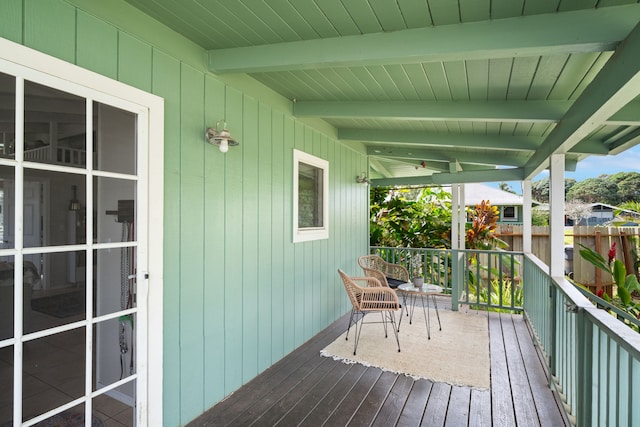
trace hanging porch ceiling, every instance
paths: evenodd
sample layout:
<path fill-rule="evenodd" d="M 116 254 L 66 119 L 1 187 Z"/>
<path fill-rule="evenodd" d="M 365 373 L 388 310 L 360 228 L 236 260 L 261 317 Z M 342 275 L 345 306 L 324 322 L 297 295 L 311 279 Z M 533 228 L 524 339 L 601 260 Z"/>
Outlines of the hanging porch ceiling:
<path fill-rule="evenodd" d="M 401 2 L 374 0 L 339 0 L 327 2 L 317 0 L 234 2 L 220 0 L 173 2 L 154 0 L 127 0 L 134 5 L 208 50 L 208 67 L 216 74 L 245 73 L 290 100 L 295 117 L 321 119 L 335 128 L 338 139 L 367 151 L 374 185 L 529 180 L 547 167 L 550 154 L 565 153 L 565 169 L 574 171 L 578 162 L 588 156 L 618 154 L 640 143 L 640 4 L 623 0 L 619 6 L 595 7 L 569 0 L 550 2 L 544 0 L 494 1 L 405 0 Z"/>

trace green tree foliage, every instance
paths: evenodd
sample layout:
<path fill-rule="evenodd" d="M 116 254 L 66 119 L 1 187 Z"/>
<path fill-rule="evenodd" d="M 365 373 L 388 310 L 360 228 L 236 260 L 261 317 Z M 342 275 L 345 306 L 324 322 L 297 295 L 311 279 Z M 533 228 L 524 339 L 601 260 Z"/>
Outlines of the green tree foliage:
<path fill-rule="evenodd" d="M 616 205 L 621 202 L 618 192 L 618 185 L 613 181 L 608 179 L 608 175 L 602 175 L 596 178 L 588 178 L 575 184 L 568 192 L 566 195 L 566 200 L 574 200 L 579 199 L 586 203 L 603 203 L 612 205 Z"/>
<path fill-rule="evenodd" d="M 611 175 L 603 174 L 596 178 L 589 178 L 579 182 L 574 179 L 565 179 L 565 196 L 566 200 L 581 200 L 586 203 L 603 203 L 616 206 L 622 203 L 630 201 L 640 201 L 640 173 L 636 172 L 621 172 Z M 532 182 L 532 195 L 533 199 L 541 203 L 548 203 L 549 199 L 549 178 L 545 178 Z"/>
<path fill-rule="evenodd" d="M 499 188 L 500 190 L 514 194 L 516 194 L 516 193 L 511 187 L 508 183 L 504 182 L 500 182 L 499 184 Z"/>
<path fill-rule="evenodd" d="M 376 246 L 427 248 L 450 248 L 451 217 L 451 195 L 440 188 L 425 188 L 418 190 L 387 188 L 372 188 L 371 192 L 370 227 L 370 245 Z"/>
<path fill-rule="evenodd" d="M 542 203 L 549 203 L 549 178 L 544 178 L 539 180 L 532 182 L 532 198 L 536 201 Z M 565 196 L 577 182 L 576 180 L 568 177 L 565 181 Z"/>
<path fill-rule="evenodd" d="M 620 172 L 608 177 L 608 180 L 615 182 L 618 187 L 618 194 L 621 202 L 640 201 L 640 173 L 634 172 Z"/>
<path fill-rule="evenodd" d="M 532 210 L 532 225 L 535 226 L 548 226 L 549 224 L 549 211 L 542 210 L 535 207 Z"/>

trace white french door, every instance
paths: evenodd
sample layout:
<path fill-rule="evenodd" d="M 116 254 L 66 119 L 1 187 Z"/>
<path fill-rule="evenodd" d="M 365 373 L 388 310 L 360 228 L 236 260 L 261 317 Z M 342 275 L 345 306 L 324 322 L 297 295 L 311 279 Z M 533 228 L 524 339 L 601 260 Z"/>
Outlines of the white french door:
<path fill-rule="evenodd" d="M 86 85 L 77 83 L 80 79 L 50 75 L 49 68 L 68 67 L 57 60 L 11 44 L 9 49 L 0 50 L 0 197 L 2 245 L 0 252 L 0 419 L 0 425 L 27 426 L 48 423 L 55 425 L 84 419 L 84 425 L 107 424 L 144 425 L 161 416 L 157 401 L 150 405 L 148 387 L 148 355 L 149 199 L 149 150 L 150 108 L 117 95 L 121 87 L 103 78 L 105 87 L 92 75 L 85 76 Z M 37 70 L 19 63 L 25 52 L 36 57 Z M 69 65 L 67 72 L 91 74 Z"/>

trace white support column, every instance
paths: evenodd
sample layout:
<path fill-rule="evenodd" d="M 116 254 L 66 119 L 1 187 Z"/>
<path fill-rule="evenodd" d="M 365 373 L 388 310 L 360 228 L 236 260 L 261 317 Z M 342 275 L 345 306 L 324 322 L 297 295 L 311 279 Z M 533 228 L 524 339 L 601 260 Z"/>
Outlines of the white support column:
<path fill-rule="evenodd" d="M 550 157 L 550 172 L 549 195 L 550 215 L 549 219 L 550 229 L 550 273 L 551 277 L 564 277 L 564 188 L 564 175 L 565 154 L 555 154 Z"/>
<path fill-rule="evenodd" d="M 459 217 L 458 213 L 459 209 L 459 184 L 451 184 L 452 204 L 452 213 L 451 236 L 451 244 L 453 250 L 458 249 L 459 239 Z"/>
<path fill-rule="evenodd" d="M 465 184 L 459 184 L 459 199 L 458 222 L 459 230 L 458 234 L 459 238 L 459 242 L 458 249 L 465 249 L 466 245 L 466 221 Z"/>
<path fill-rule="evenodd" d="M 523 200 L 523 247 L 522 249 L 524 253 L 531 253 L 532 247 L 532 188 L 530 179 L 522 182 Z"/>

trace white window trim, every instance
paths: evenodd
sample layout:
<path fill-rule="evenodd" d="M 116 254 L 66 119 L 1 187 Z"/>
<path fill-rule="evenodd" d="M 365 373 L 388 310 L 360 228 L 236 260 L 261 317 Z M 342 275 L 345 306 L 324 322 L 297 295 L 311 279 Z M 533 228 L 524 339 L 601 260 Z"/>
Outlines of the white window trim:
<path fill-rule="evenodd" d="M 164 100 L 157 96 L 0 37 L 0 60 L 9 71 L 15 70 L 27 78 L 31 75 L 40 83 L 62 90 L 68 85 L 73 86 L 75 94 L 107 103 L 124 106 L 130 103 L 129 108 L 133 110 L 140 108 L 139 114 L 148 114 L 148 128 L 139 130 L 139 136 L 146 134 L 149 138 L 147 171 L 148 177 L 148 212 L 153 212 L 153 216 L 139 212 L 141 218 L 146 217 L 147 225 L 145 232 L 148 237 L 147 272 L 138 271 L 138 298 L 147 298 L 146 316 L 139 310 L 138 328 L 153 325 L 153 333 L 147 333 L 147 354 L 138 354 L 138 359 L 146 361 L 145 372 L 139 372 L 139 378 L 144 377 L 143 386 L 138 388 L 138 392 L 146 396 L 137 398 L 143 402 L 143 407 L 138 409 L 137 419 L 140 426 L 149 425 L 162 425 L 163 415 L 163 289 L 163 237 L 164 183 Z M 140 252 L 137 256 L 146 256 Z M 148 280 L 144 277 L 148 272 Z M 143 232 L 138 227 L 138 233 Z"/>
<path fill-rule="evenodd" d="M 329 163 L 328 161 L 296 149 L 293 149 L 293 215 L 292 219 L 293 225 L 293 243 L 317 240 L 328 239 L 329 235 L 329 219 L 328 215 L 329 191 Z M 323 226 L 311 228 L 298 228 L 298 215 L 299 211 L 298 202 L 298 195 L 299 187 L 298 185 L 299 163 L 304 163 L 319 168 L 323 170 Z"/>

